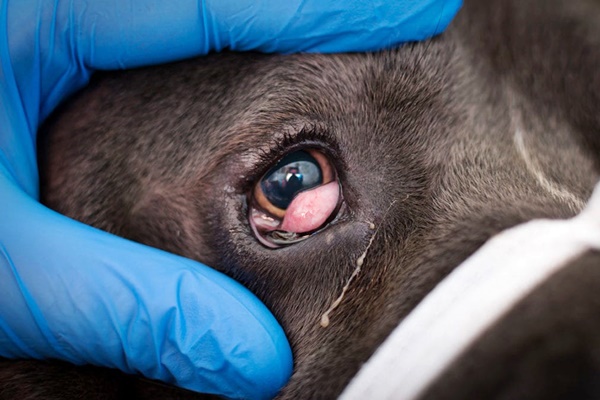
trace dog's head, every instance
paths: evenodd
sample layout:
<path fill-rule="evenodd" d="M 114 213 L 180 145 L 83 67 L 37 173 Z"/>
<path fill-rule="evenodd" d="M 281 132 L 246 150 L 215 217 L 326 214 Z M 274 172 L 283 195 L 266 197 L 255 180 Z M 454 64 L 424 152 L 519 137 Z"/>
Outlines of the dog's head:
<path fill-rule="evenodd" d="M 501 70 L 510 57 L 487 51 L 490 47 L 472 18 L 487 15 L 494 23 L 498 9 L 468 12 L 470 4 L 447 34 L 434 40 L 376 54 L 266 56 L 225 54 L 155 68 L 107 74 L 97 77 L 88 90 L 71 102 L 51 124 L 42 194 L 46 203 L 60 212 L 119 235 L 204 262 L 243 283 L 271 309 L 286 331 L 295 355 L 295 372 L 282 397 L 293 398 L 329 397 L 338 394 L 383 340 L 435 285 L 494 234 L 522 222 L 540 217 L 563 218 L 576 214 L 588 198 L 596 178 L 593 160 L 582 146 L 572 121 L 552 110 L 557 104 L 529 95 L 519 83 L 521 71 Z M 312 200 L 301 206 L 307 211 L 323 215 L 303 229 L 284 221 L 297 194 L 313 192 L 333 181 L 332 204 Z M 277 204 L 275 197 L 285 192 L 262 185 L 266 181 L 286 182 L 285 173 L 295 177 L 318 169 L 321 180 Z M 540 182 L 540 172 L 571 195 L 558 197 Z M 275 221 L 276 228 L 257 228 L 256 212 Z M 491 33 L 497 42 L 505 41 L 500 30 Z M 542 82 L 533 89 L 543 92 L 551 86 Z M 549 76 L 555 77 L 554 67 L 548 66 Z"/>

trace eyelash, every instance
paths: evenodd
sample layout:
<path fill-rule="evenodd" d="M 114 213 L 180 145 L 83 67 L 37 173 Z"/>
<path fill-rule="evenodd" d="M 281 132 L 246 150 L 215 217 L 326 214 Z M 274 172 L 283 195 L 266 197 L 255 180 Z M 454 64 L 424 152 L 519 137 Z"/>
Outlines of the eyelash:
<path fill-rule="evenodd" d="M 305 148 L 312 148 L 318 150 L 327 156 L 336 170 L 341 171 L 343 166 L 341 162 L 340 153 L 337 143 L 331 140 L 331 137 L 324 132 L 313 127 L 306 127 L 295 134 L 285 133 L 274 141 L 268 150 L 257 153 L 257 160 L 254 167 L 251 167 L 244 184 L 243 192 L 248 194 L 252 190 L 253 186 L 270 168 L 287 155 L 298 150 Z"/>

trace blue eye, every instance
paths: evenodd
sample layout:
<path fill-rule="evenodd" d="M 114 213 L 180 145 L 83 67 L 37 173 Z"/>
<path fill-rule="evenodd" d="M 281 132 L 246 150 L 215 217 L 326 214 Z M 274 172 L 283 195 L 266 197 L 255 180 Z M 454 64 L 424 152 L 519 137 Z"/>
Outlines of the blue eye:
<path fill-rule="evenodd" d="M 298 151 L 288 155 L 281 160 L 270 170 L 265 175 L 260 182 L 260 186 L 265 197 L 272 205 L 283 210 L 287 208 L 294 198 L 298 193 L 315 187 L 323 184 L 323 173 L 318 161 L 309 153 L 305 151 Z"/>

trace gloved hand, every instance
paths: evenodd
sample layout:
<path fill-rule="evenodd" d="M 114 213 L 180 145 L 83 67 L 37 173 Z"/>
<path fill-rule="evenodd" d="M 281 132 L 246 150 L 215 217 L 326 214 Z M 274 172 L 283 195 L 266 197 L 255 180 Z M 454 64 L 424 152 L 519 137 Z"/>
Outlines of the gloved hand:
<path fill-rule="evenodd" d="M 233 397 L 264 398 L 273 396 L 291 374 L 291 350 L 280 327 L 265 307 L 238 283 L 198 263 L 107 234 L 54 213 L 38 203 L 38 176 L 36 160 L 36 134 L 39 123 L 69 94 L 86 84 L 93 69 L 123 68 L 175 60 L 220 49 L 274 51 L 360 51 L 392 46 L 403 41 L 422 39 L 443 31 L 460 6 L 461 0 L 344 1 L 326 0 L 170 0 L 94 0 L 3 0 L 0 7 L 0 356 L 12 358 L 57 358 L 77 364 L 89 363 L 141 374 L 194 390 Z"/>

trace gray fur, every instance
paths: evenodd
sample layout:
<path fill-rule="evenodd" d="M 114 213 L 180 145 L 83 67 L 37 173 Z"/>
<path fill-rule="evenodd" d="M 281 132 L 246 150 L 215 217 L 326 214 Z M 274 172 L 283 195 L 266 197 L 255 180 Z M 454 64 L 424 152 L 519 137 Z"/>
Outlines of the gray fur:
<path fill-rule="evenodd" d="M 60 212 L 122 236 L 202 261 L 244 283 L 271 309 L 284 328 L 292 345 L 296 363 L 293 377 L 279 398 L 334 398 L 390 332 L 435 285 L 497 231 L 537 217 L 565 218 L 574 215 L 588 198 L 600 172 L 600 3 L 596 0 L 469 0 L 446 33 L 432 40 L 374 54 L 292 55 L 221 54 L 155 68 L 101 74 L 50 122 L 43 168 L 42 195 L 46 203 Z M 251 186 L 283 152 L 301 143 L 318 146 L 333 159 L 343 186 L 344 205 L 338 217 L 326 230 L 305 241 L 276 251 L 262 247 L 254 238 L 247 222 L 246 198 Z M 377 235 L 357 277 L 326 329 L 319 325 L 321 315 L 338 296 L 373 234 L 368 224 L 376 225 Z M 550 182 L 573 196 L 569 198 L 551 193 L 528 167 L 514 140 L 517 128 L 522 131 L 525 148 Z M 0 395 L 24 396 L 28 389 L 10 377 L 19 366 L 5 361 L 0 367 Z M 137 382 L 122 386 L 139 397 L 175 396 L 175 391 Z M 469 374 L 459 376 L 442 388 L 448 398 L 462 398 L 458 387 L 469 388 Z M 81 377 L 65 381 L 71 389 L 91 385 Z M 511 328 L 525 336 L 532 329 L 526 320 Z M 599 334 L 598 327 L 574 318 L 573 323 Z M 558 369 L 541 375 L 551 389 Z M 597 357 L 585 367 L 591 374 L 600 370 Z M 516 357 L 501 362 L 506 370 L 522 361 Z M 499 392 L 478 387 L 471 397 Z M 589 307 L 584 296 L 578 306 Z M 549 305 L 542 313 L 553 314 Z M 510 388 L 512 380 L 501 381 Z"/>

